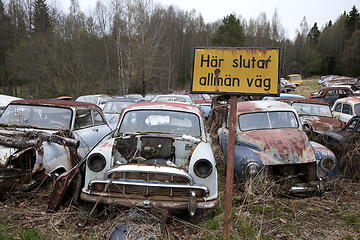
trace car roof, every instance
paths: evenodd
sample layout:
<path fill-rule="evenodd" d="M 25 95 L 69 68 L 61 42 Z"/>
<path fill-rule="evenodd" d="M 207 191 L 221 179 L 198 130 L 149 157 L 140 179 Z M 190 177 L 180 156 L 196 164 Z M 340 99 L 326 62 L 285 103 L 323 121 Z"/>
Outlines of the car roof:
<path fill-rule="evenodd" d="M 112 98 L 108 100 L 105 104 L 111 102 L 138 102 L 139 100 L 140 99 L 132 98 Z"/>
<path fill-rule="evenodd" d="M 319 90 L 323 91 L 325 90 L 340 89 L 351 89 L 351 87 L 349 86 L 344 86 L 335 85 L 328 87 L 324 87 Z"/>
<path fill-rule="evenodd" d="M 360 102 L 360 97 L 352 96 L 353 97 L 348 97 L 340 98 L 336 100 L 336 103 L 340 102 L 347 103 L 356 103 Z"/>
<path fill-rule="evenodd" d="M 302 98 L 283 98 L 279 99 L 276 100 L 280 101 L 285 101 L 295 103 L 293 102 L 306 103 L 318 104 L 327 105 L 329 106 L 329 104 L 323 101 L 318 100 L 314 99 Z"/>
<path fill-rule="evenodd" d="M 296 94 L 286 93 L 280 93 L 280 96 L 276 98 L 305 98 L 304 96 Z"/>
<path fill-rule="evenodd" d="M 50 106 L 69 107 L 95 107 L 99 109 L 101 109 L 95 104 L 94 104 L 86 102 L 71 101 L 65 100 L 45 99 L 29 99 L 25 100 L 15 100 L 10 103 L 13 104 L 17 104 L 36 105 L 45 105 Z"/>
<path fill-rule="evenodd" d="M 237 105 L 237 113 L 239 114 L 255 112 L 278 111 L 289 111 L 296 112 L 296 111 L 293 107 L 286 103 L 277 101 L 245 101 L 243 102 L 238 102 Z"/>

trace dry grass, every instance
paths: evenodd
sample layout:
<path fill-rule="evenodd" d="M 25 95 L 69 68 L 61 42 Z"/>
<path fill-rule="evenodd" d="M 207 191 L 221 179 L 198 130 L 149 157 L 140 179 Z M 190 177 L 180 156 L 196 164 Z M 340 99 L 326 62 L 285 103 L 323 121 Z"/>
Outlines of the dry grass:
<path fill-rule="evenodd" d="M 266 184 L 255 182 L 248 182 L 242 191 L 240 185 L 235 184 L 234 189 L 232 215 L 232 239 L 277 239 L 281 240 L 300 239 L 325 239 L 360 240 L 360 186 L 359 181 L 360 171 L 359 156 L 360 146 L 346 150 L 339 161 L 341 178 L 332 191 L 325 192 L 322 196 L 313 196 L 297 198 L 277 196 L 278 186 L 270 182 Z M 105 207 L 95 215 L 90 216 L 88 211 L 83 210 L 67 203 L 57 212 L 49 212 L 47 208 L 51 187 L 25 193 L 17 193 L 5 194 L 0 201 L 0 239 L 108 239 L 116 223 L 125 221 L 122 217 L 129 209 L 112 206 Z M 151 212 L 148 219 L 141 216 L 142 225 L 134 224 L 138 231 L 131 232 L 140 234 L 144 237 L 149 235 L 159 239 L 222 239 L 222 234 L 225 182 L 223 159 L 223 155 L 217 141 L 216 137 L 213 137 L 213 148 L 218 166 L 220 206 L 213 210 L 206 211 L 194 218 L 189 218 L 186 213 L 170 213 L 165 221 L 166 212 Z M 304 85 L 298 89 L 305 95 L 313 91 L 313 83 L 309 80 L 305 80 Z M 153 216 L 159 216 L 160 225 L 153 222 Z M 139 222 L 139 217 L 131 221 L 127 218 L 126 223 Z M 127 239 L 133 239 L 134 236 L 129 235 Z"/>

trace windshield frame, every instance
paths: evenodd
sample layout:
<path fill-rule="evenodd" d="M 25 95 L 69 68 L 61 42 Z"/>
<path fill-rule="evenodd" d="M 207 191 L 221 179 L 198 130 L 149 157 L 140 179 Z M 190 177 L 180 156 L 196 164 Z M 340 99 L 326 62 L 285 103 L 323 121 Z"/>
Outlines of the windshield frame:
<path fill-rule="evenodd" d="M 283 111 L 279 110 L 281 111 L 268 111 L 256 112 L 252 112 L 241 114 L 238 117 L 238 124 L 239 130 L 243 132 L 257 130 L 262 130 L 283 129 L 298 129 L 300 126 L 299 120 L 296 113 L 292 111 Z M 283 113 L 287 113 L 290 115 L 287 117 L 292 117 L 291 121 L 295 120 L 296 122 L 296 127 L 295 125 L 291 126 L 291 125 L 283 126 L 279 125 L 277 126 L 276 127 L 274 123 L 278 124 L 282 122 L 277 119 L 277 121 L 272 121 L 275 120 L 272 115 L 270 118 L 270 115 L 281 114 L 285 114 Z M 242 118 L 251 116 L 251 114 L 253 118 L 255 115 L 259 115 L 257 117 L 261 117 L 259 118 L 254 118 L 250 120 L 251 124 L 247 127 L 244 126 L 245 122 L 246 119 L 240 119 Z M 255 126 L 257 127 L 250 125 L 255 123 L 256 121 L 254 120 L 258 120 L 260 119 L 261 120 L 256 122 L 260 123 L 265 124 L 267 125 L 263 127 L 258 127 L 259 125 Z M 264 119 L 264 114 L 266 114 L 266 117 L 267 121 L 260 121 Z M 283 121 L 283 123 L 288 123 L 285 121 Z M 260 115 L 263 115 L 262 118 Z"/>
<path fill-rule="evenodd" d="M 1 115 L 0 118 L 0 124 L 7 126 L 13 126 L 25 128 L 45 129 L 50 130 L 64 130 L 64 131 L 72 129 L 72 125 L 74 114 L 74 110 L 69 107 L 50 105 L 19 104 L 15 103 L 13 104 L 9 104 Z M 23 118 L 26 120 L 20 120 L 16 123 L 17 122 L 6 119 L 10 117 L 14 118 L 15 114 L 21 107 L 30 112 L 28 113 L 22 113 L 22 118 L 26 114 L 30 116 Z M 44 111 L 46 109 L 59 109 L 66 110 L 70 113 L 65 115 L 65 116 L 70 118 L 66 119 L 64 117 L 65 110 L 64 113 L 59 112 L 54 116 L 52 113 Z M 52 121 L 62 123 L 64 127 L 63 128 L 55 127 L 50 127 L 46 125 Z M 12 115 L 7 111 L 15 111 Z M 64 121 L 61 122 L 60 114 Z M 39 120 L 34 118 L 39 117 Z M 40 123 L 43 121 L 44 125 Z M 45 116 L 41 116 L 42 113 Z M 66 115 L 70 114 L 70 116 L 66 116 Z M 31 123 L 29 124 L 29 120 Z"/>
<path fill-rule="evenodd" d="M 116 135 L 131 134 L 144 134 L 149 133 L 154 134 L 164 134 L 178 136 L 187 135 L 200 138 L 203 138 L 204 132 L 204 124 L 203 124 L 201 116 L 193 112 L 174 110 L 152 109 L 133 109 L 135 110 L 131 110 L 124 112 L 121 118 L 119 126 L 116 132 Z M 174 132 L 170 132 L 154 131 L 154 129 L 151 129 L 151 131 L 141 131 L 146 129 L 138 129 L 137 127 L 137 131 L 124 131 L 123 127 L 121 126 L 125 125 L 129 126 L 129 124 L 123 122 L 128 121 L 127 117 L 129 116 L 128 114 L 136 113 L 137 112 L 142 112 L 146 114 L 146 112 L 147 112 L 151 113 L 149 115 L 154 115 L 162 113 L 171 112 L 171 114 L 175 114 L 178 113 L 182 114 L 186 114 L 193 117 L 197 117 L 194 119 L 199 127 L 198 131 L 199 131 L 198 135 L 194 135 L 189 133 L 185 133 L 177 134 Z M 146 119 L 144 119 L 144 124 L 146 121 Z M 168 114 L 163 114 L 166 115 Z M 135 124 L 130 124 L 133 125 Z"/>
<path fill-rule="evenodd" d="M 329 105 L 313 103 L 297 102 L 293 102 L 291 105 L 295 108 L 300 116 L 315 116 L 324 117 L 328 117 L 332 118 L 333 116 L 331 109 Z M 302 111 L 300 112 L 298 109 L 298 105 L 303 105 L 303 107 L 310 106 L 318 106 L 320 108 L 326 109 L 328 110 L 327 114 L 323 115 L 313 113 L 309 113 Z"/>

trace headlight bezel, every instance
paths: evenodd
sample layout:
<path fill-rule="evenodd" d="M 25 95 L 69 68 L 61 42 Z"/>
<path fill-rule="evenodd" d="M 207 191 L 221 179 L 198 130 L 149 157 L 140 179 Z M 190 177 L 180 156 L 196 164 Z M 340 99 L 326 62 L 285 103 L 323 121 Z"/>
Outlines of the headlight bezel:
<path fill-rule="evenodd" d="M 200 178 L 206 178 L 210 176 L 212 174 L 213 170 L 213 166 L 211 162 L 207 159 L 203 158 L 196 161 L 193 166 L 193 170 L 196 176 Z"/>
<path fill-rule="evenodd" d="M 322 159 L 320 164 L 321 168 L 327 172 L 331 172 L 335 169 L 337 164 L 335 159 L 332 158 L 328 156 L 329 157 L 326 157 Z M 329 167 L 329 164 L 333 165 Z M 332 162 L 329 162 L 330 161 Z"/>
<path fill-rule="evenodd" d="M 98 153 L 94 153 L 89 156 L 87 160 L 87 165 L 90 170 L 94 172 L 99 172 L 103 170 L 106 166 L 106 159 L 102 154 Z M 95 164 L 99 164 L 101 165 L 95 166 L 94 165 L 95 161 L 99 161 Z"/>

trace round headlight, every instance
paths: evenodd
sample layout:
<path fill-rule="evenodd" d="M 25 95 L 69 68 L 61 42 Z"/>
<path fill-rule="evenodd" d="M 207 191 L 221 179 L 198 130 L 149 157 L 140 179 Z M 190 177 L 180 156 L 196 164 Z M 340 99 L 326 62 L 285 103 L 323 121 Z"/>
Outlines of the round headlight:
<path fill-rule="evenodd" d="M 210 161 L 206 159 L 199 159 L 194 165 L 194 171 L 197 176 L 201 178 L 205 178 L 209 176 L 212 172 L 212 165 Z"/>
<path fill-rule="evenodd" d="M 91 155 L 90 155 L 87 160 L 87 164 L 90 170 L 95 171 L 93 172 L 98 172 L 104 169 L 106 164 L 106 161 L 103 155 L 96 153 Z"/>
<path fill-rule="evenodd" d="M 329 157 L 325 157 L 321 162 L 321 166 L 325 171 L 330 172 L 335 168 L 336 164 L 335 160 L 334 159 Z"/>
<path fill-rule="evenodd" d="M 246 166 L 245 170 L 247 175 L 251 178 L 255 178 L 258 174 L 260 170 L 260 167 L 258 163 L 256 162 L 249 162 Z"/>

